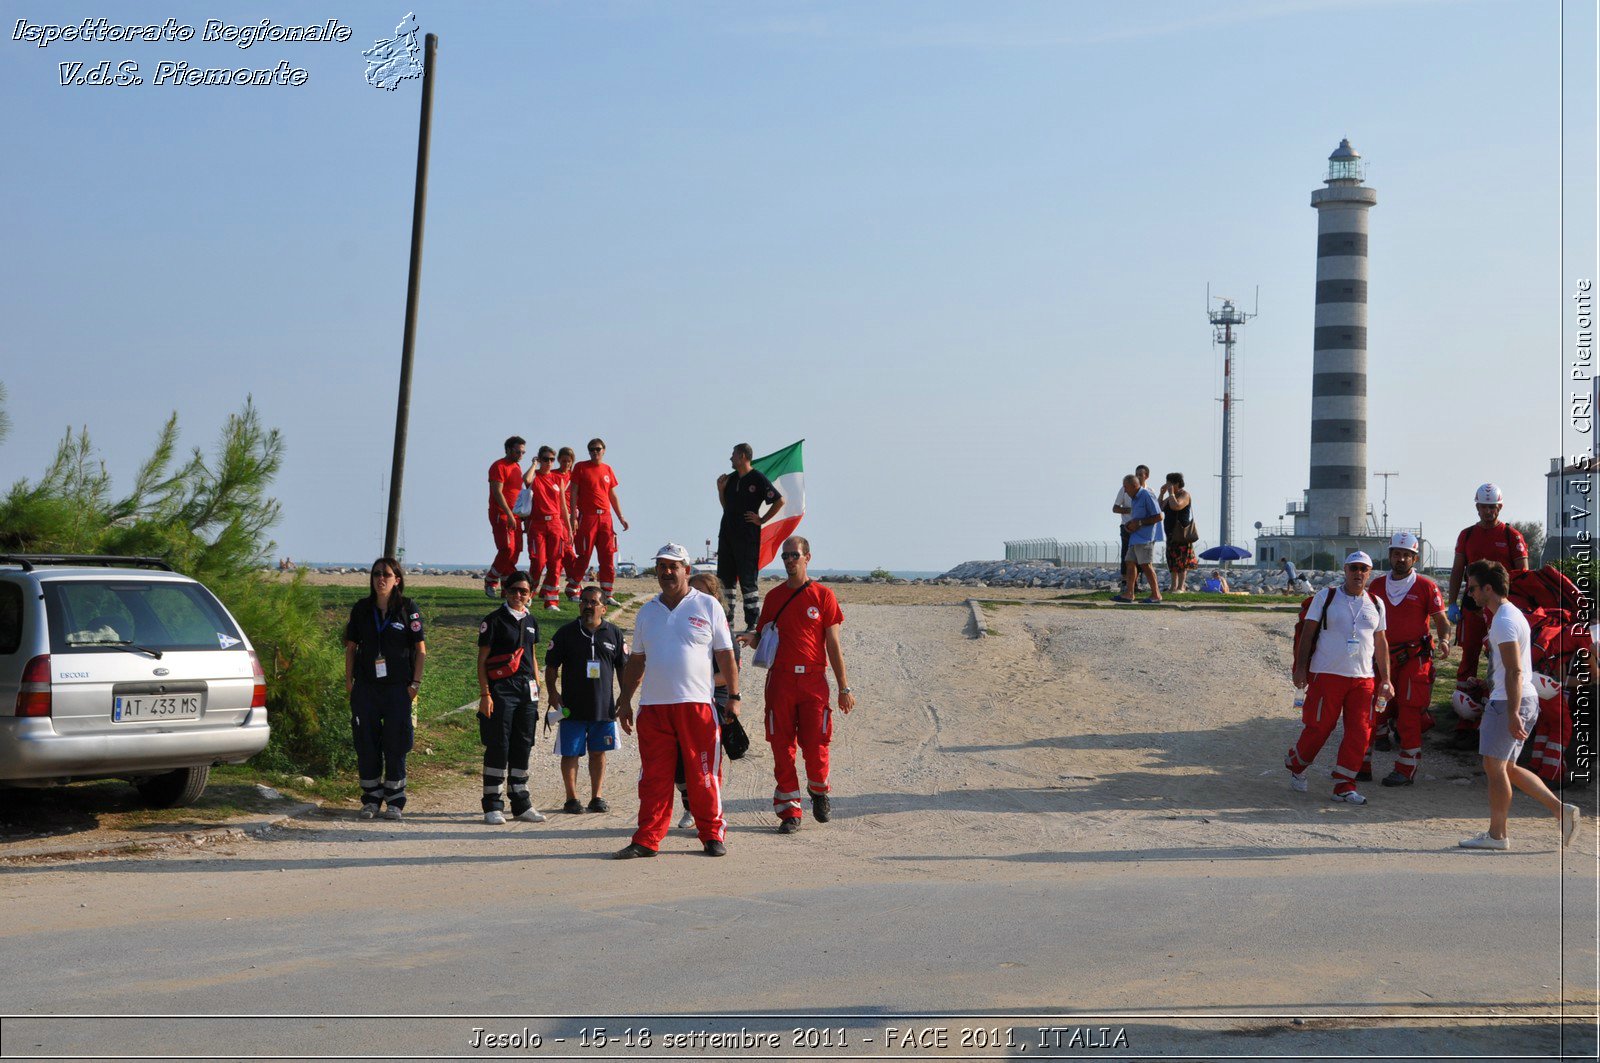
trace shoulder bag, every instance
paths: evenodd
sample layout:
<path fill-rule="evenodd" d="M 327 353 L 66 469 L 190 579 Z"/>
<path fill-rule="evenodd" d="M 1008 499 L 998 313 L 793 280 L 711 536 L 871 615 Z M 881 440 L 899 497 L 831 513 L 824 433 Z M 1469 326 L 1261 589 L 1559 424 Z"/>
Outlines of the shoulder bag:
<path fill-rule="evenodd" d="M 812 581 L 808 579 L 779 609 L 771 621 L 763 630 L 755 650 L 752 661 L 753 665 L 760 668 L 770 668 L 775 658 L 779 640 L 777 624 L 779 619 L 788 606 L 810 586 Z"/>

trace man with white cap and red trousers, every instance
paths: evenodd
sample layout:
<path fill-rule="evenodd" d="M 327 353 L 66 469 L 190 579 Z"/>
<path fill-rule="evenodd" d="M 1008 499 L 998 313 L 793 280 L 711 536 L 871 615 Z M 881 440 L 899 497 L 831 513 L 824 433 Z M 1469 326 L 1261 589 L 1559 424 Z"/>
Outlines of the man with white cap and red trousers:
<path fill-rule="evenodd" d="M 1419 539 L 1409 531 L 1394 534 L 1389 549 L 1390 571 L 1373 579 L 1370 590 L 1384 608 L 1390 667 L 1389 675 L 1396 694 L 1388 709 L 1400 747 L 1394 770 L 1381 781 L 1387 787 L 1411 785 L 1415 780 L 1420 763 L 1424 714 L 1431 703 L 1434 680 L 1433 656 L 1447 653 L 1451 631 L 1441 590 L 1434 581 L 1414 570 L 1419 556 Z M 1370 748 L 1362 776 L 1370 779 Z"/>
<path fill-rule="evenodd" d="M 632 647 L 624 672 L 617 718 L 626 733 L 633 733 L 636 719 L 641 762 L 638 827 L 629 845 L 613 854 L 618 860 L 655 856 L 670 827 L 677 765 L 682 762 L 690 807 L 706 855 L 725 856 L 726 826 L 720 799 L 720 728 L 713 687 L 713 656 L 728 685 L 729 707 L 736 715 L 740 698 L 732 638 L 721 603 L 689 585 L 690 557 L 684 546 L 668 542 L 655 553 L 656 576 L 662 592 L 639 609 L 635 622 Z M 641 703 L 636 717 L 632 704 L 636 692 Z"/>
<path fill-rule="evenodd" d="M 1475 677 L 1488 625 L 1481 603 L 1475 603 L 1469 593 L 1463 600 L 1461 595 L 1467 568 L 1471 563 L 1481 560 L 1495 561 L 1511 572 L 1528 568 L 1528 553 L 1526 543 L 1520 531 L 1498 520 L 1503 507 L 1503 494 L 1497 485 L 1485 482 L 1475 492 L 1475 505 L 1480 520 L 1459 532 L 1449 583 L 1448 612 L 1450 621 L 1459 625 L 1458 640 L 1463 649 L 1458 675 L 1458 686 Z"/>
<path fill-rule="evenodd" d="M 1302 734 L 1286 759 L 1293 791 L 1304 792 L 1308 789 L 1306 771 L 1342 718 L 1344 731 L 1333 772 L 1333 800 L 1358 805 L 1367 802 L 1354 786 L 1370 740 L 1375 697 L 1392 698 L 1384 610 L 1366 589 L 1372 559 L 1365 552 L 1354 551 L 1344 561 L 1344 585 L 1321 591 L 1314 597 L 1301 624 L 1293 671 L 1293 685 L 1306 690 Z"/>

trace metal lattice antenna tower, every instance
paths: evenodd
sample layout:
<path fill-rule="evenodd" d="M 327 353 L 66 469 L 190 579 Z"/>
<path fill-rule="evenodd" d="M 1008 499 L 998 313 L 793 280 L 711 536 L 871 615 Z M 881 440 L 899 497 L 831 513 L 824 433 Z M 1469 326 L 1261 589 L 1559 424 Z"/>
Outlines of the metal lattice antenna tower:
<path fill-rule="evenodd" d="M 1235 443 L 1234 406 L 1237 401 L 1234 394 L 1234 381 L 1236 369 L 1235 348 L 1241 336 L 1242 325 L 1259 312 L 1259 287 L 1256 296 L 1257 311 L 1247 314 L 1238 309 L 1230 298 L 1220 297 L 1223 306 L 1217 310 L 1210 309 L 1212 300 L 1208 284 L 1207 295 L 1208 317 L 1213 329 L 1213 346 L 1221 345 L 1223 349 L 1223 394 L 1220 399 L 1223 415 L 1219 517 L 1219 545 L 1235 545 L 1233 538 L 1235 507 L 1234 481 L 1238 478 L 1234 471 Z"/>

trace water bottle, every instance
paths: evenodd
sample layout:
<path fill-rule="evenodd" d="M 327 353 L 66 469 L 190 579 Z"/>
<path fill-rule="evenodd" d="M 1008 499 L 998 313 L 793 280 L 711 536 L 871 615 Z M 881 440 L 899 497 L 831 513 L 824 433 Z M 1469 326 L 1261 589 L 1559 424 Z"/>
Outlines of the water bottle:
<path fill-rule="evenodd" d="M 1380 718 L 1385 711 L 1388 703 L 1388 698 L 1380 696 L 1375 698 L 1373 706 L 1374 716 Z"/>
<path fill-rule="evenodd" d="M 1293 708 L 1297 714 L 1303 710 L 1305 703 L 1305 692 L 1297 688 L 1294 692 L 1292 698 Z"/>

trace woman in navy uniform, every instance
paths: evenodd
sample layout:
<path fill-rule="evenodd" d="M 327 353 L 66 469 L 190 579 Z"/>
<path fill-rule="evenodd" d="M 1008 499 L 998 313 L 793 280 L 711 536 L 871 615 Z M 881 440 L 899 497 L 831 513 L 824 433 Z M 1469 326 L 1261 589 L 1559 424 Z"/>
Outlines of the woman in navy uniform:
<path fill-rule="evenodd" d="M 536 739 L 539 688 L 537 683 L 535 653 L 539 638 L 538 624 L 530 612 L 532 585 L 527 573 L 518 570 L 502 582 L 504 605 L 484 618 L 479 628 L 477 673 L 480 693 L 477 717 L 481 740 L 484 746 L 482 805 L 485 823 L 496 825 L 505 823 L 500 784 L 505 781 L 513 818 L 529 822 L 542 822 L 545 818 L 533 805 L 528 787 L 530 754 Z"/>
<path fill-rule="evenodd" d="M 420 690 L 426 656 L 423 623 L 415 603 L 404 596 L 404 576 L 396 559 L 384 556 L 373 563 L 369 578 L 370 594 L 353 605 L 345 630 L 345 683 L 352 710 L 352 729 L 362 793 L 361 818 L 375 818 L 386 801 L 385 819 L 401 820 L 406 800 L 406 758 L 413 744 L 412 705 Z"/>

